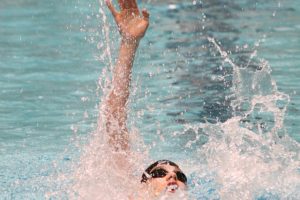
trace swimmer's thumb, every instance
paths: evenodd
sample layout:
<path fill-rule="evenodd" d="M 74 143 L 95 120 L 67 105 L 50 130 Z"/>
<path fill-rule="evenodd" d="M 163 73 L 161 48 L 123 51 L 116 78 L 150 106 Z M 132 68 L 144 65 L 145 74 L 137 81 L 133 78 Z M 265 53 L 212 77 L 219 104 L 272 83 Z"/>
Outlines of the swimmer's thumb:
<path fill-rule="evenodd" d="M 150 14 L 149 13 L 146 9 L 143 9 L 142 12 L 143 18 L 148 21 L 149 19 Z"/>

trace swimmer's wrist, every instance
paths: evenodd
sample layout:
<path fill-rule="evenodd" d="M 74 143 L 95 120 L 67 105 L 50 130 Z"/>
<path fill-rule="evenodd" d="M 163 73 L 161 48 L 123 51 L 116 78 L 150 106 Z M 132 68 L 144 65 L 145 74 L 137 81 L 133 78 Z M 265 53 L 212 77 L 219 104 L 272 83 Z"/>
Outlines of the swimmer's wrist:
<path fill-rule="evenodd" d="M 122 38 L 121 43 L 122 44 L 128 47 L 137 48 L 139 44 L 140 40 L 141 39 L 127 38 Z"/>

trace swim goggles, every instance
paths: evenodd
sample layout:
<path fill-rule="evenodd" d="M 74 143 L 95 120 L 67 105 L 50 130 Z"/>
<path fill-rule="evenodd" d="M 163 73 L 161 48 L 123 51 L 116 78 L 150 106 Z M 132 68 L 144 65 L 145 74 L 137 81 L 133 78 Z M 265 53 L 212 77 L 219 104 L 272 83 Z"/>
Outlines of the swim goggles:
<path fill-rule="evenodd" d="M 154 178 L 162 178 L 166 176 L 169 172 L 166 170 L 162 168 L 156 168 L 149 173 L 151 174 L 149 174 L 145 172 L 143 173 L 146 175 L 147 179 Z M 181 182 L 182 182 L 186 184 L 187 183 L 187 179 L 186 175 L 182 172 L 181 171 L 178 171 L 174 172 L 176 175 L 177 179 Z"/>

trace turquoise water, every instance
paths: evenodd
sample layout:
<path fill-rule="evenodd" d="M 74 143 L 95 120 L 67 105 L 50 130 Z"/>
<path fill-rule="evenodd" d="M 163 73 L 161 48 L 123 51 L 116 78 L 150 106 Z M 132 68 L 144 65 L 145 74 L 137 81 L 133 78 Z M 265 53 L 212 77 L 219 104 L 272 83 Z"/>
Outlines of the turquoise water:
<path fill-rule="evenodd" d="M 137 129 L 149 151 L 150 159 L 168 158 L 180 163 L 189 174 L 192 195 L 199 199 L 233 199 L 248 190 L 252 199 L 296 199 L 299 195 L 299 181 L 291 179 L 299 177 L 299 173 L 293 171 L 293 165 L 299 168 L 299 124 L 300 90 L 299 84 L 300 18 L 300 4 L 294 0 L 255 2 L 251 1 L 188 1 L 184 3 L 180 1 L 147 1 L 140 2 L 143 7 L 147 7 L 151 13 L 151 25 L 147 34 L 141 44 L 134 70 L 129 122 L 130 126 Z M 98 80 L 106 80 L 101 74 L 103 69 L 108 67 L 109 60 L 114 58 L 118 44 L 111 17 L 107 15 L 107 22 L 103 24 L 103 14 L 98 10 L 108 12 L 101 5 L 101 1 L 77 1 L 69 0 L 45 2 L 33 0 L 1 0 L 0 5 L 0 95 L 0 159 L 0 199 L 45 199 L 47 194 L 59 191 L 75 182 L 76 178 L 58 179 L 62 174 L 71 177 L 70 173 L 75 170 L 73 164 L 77 163 L 85 142 L 96 127 L 98 112 L 97 106 L 103 92 L 98 85 Z M 229 139 L 235 142 L 236 135 L 227 134 L 226 130 L 234 132 L 236 116 L 242 116 L 240 127 L 246 127 L 251 133 L 241 130 L 240 135 L 249 139 L 247 143 L 241 144 L 239 150 L 245 152 L 250 161 L 234 157 L 241 167 L 240 178 L 249 169 L 242 165 L 256 160 L 258 165 L 251 166 L 259 172 L 248 171 L 253 177 L 257 176 L 268 177 L 259 179 L 263 184 L 255 188 L 252 178 L 242 184 L 240 180 L 234 180 L 242 186 L 234 190 L 229 186 L 232 181 L 215 179 L 229 168 L 235 169 L 231 162 L 221 161 L 221 157 L 228 154 L 235 155 L 232 149 L 223 147 Z M 278 110 L 274 109 L 272 102 L 260 103 L 251 111 L 250 105 L 258 94 L 275 101 Z M 273 132 L 273 128 L 280 117 L 284 117 L 284 124 Z M 291 186 L 287 189 L 276 177 L 286 176 L 285 182 Z M 110 43 L 105 39 L 104 26 L 110 30 Z M 269 165 L 264 165 L 257 160 L 260 156 L 268 160 Z M 66 198 L 70 194 L 59 192 L 57 199 Z M 248 89 L 253 82 L 258 83 L 259 89 Z M 282 173 L 273 170 L 266 167 L 280 166 Z M 107 43 L 111 48 L 111 54 L 104 54 Z M 230 56 L 221 57 L 218 47 Z M 228 57 L 238 66 L 238 70 L 228 62 Z M 261 59 L 268 62 L 268 67 L 262 68 Z M 264 149 L 265 155 L 258 155 L 258 149 Z M 286 139 L 286 135 L 290 136 L 296 143 Z M 243 78 L 236 82 L 238 73 Z M 285 159 L 285 165 L 276 162 Z M 236 195 L 232 197 L 225 194 L 230 192 Z M 282 146 L 267 146 L 274 143 Z M 264 139 L 259 138 L 253 139 L 257 134 Z M 208 154 L 212 148 L 216 152 Z M 280 96 L 279 92 L 289 96 Z M 247 103 L 240 105 L 240 100 Z M 269 186 L 276 182 L 273 188 Z"/>

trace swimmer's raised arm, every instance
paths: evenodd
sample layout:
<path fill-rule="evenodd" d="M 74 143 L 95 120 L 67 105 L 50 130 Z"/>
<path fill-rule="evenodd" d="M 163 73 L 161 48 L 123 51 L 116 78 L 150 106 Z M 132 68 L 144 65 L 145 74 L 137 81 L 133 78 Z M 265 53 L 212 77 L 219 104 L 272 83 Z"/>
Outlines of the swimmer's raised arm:
<path fill-rule="evenodd" d="M 106 0 L 106 3 L 112 14 L 115 20 L 121 35 L 121 44 L 117 61 L 113 70 L 112 89 L 108 95 L 106 101 L 107 130 L 109 135 L 109 142 L 115 150 L 123 150 L 127 151 L 129 149 L 128 138 L 128 133 L 126 125 L 127 113 L 127 101 L 128 101 L 131 77 L 131 71 L 134 60 L 136 50 L 142 37 L 144 36 L 149 24 L 149 13 L 145 10 L 139 11 L 136 0 L 118 0 L 120 11 L 116 10 L 110 0 Z"/>

